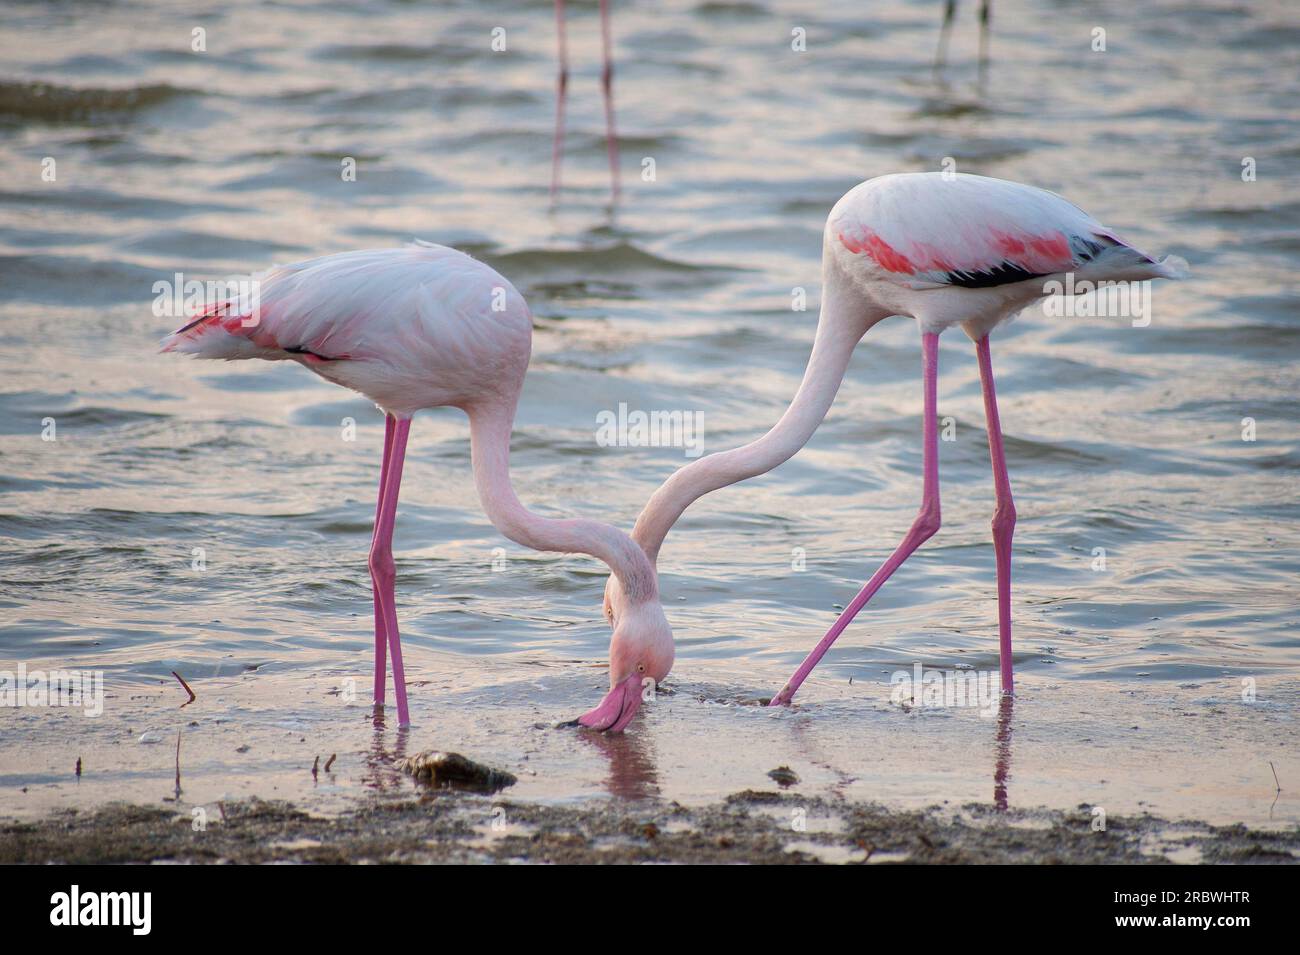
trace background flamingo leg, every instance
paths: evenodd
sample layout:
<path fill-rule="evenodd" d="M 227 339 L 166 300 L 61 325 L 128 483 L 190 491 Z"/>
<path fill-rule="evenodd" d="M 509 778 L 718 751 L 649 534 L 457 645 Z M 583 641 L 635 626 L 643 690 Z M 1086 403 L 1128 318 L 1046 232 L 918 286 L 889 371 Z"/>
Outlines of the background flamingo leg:
<path fill-rule="evenodd" d="M 616 202 L 620 195 L 619 158 L 615 121 L 613 97 L 613 68 L 609 0 L 600 0 L 603 66 L 602 71 L 602 85 L 605 111 L 607 146 L 612 186 L 612 198 Z"/>
<path fill-rule="evenodd" d="M 940 525 L 940 503 L 938 477 L 937 388 L 938 333 L 927 333 L 922 336 L 923 354 L 924 417 L 923 426 L 923 498 L 919 512 L 903 541 L 841 614 L 827 633 L 769 705 L 774 706 L 788 704 L 802 683 L 845 628 L 891 575 L 920 545 L 936 533 Z"/>
<path fill-rule="evenodd" d="M 996 561 L 999 621 L 1001 686 L 1003 693 L 1013 692 L 1013 670 L 1011 644 L 1011 600 L 1010 596 L 1012 537 L 1017 517 L 1008 475 L 992 370 L 989 339 L 987 335 L 976 342 L 977 355 L 983 394 L 996 498 L 996 506 L 992 524 Z"/>
<path fill-rule="evenodd" d="M 382 708 L 385 696 L 387 655 L 387 628 L 380 597 L 381 585 L 372 568 L 371 572 L 374 609 L 375 637 L 375 669 L 373 699 L 376 706 Z M 395 421 L 393 415 L 386 415 L 384 444 L 371 550 L 373 556 L 379 537 L 379 530 L 389 469 L 389 463 L 393 441 Z"/>
<path fill-rule="evenodd" d="M 400 726 L 406 726 L 410 723 L 395 601 L 395 566 L 391 547 L 400 485 L 410 422 L 410 418 L 395 421 L 381 505 L 369 562 L 376 590 L 377 607 L 382 609 L 385 631 L 387 635 Z"/>
<path fill-rule="evenodd" d="M 945 0 L 944 12 L 939 40 L 933 69 L 938 70 L 942 68 L 946 62 L 948 45 L 952 26 L 955 16 L 957 0 Z"/>
<path fill-rule="evenodd" d="M 989 57 L 989 48 L 991 21 L 991 6 L 992 0 L 982 0 L 979 16 L 979 59 L 978 63 L 979 79 L 982 84 L 986 80 Z"/>
<path fill-rule="evenodd" d="M 565 119 L 565 108 L 569 75 L 569 71 L 565 25 L 565 7 L 564 0 L 555 0 L 558 53 L 555 123 L 552 156 L 551 199 L 554 203 L 560 187 Z"/>

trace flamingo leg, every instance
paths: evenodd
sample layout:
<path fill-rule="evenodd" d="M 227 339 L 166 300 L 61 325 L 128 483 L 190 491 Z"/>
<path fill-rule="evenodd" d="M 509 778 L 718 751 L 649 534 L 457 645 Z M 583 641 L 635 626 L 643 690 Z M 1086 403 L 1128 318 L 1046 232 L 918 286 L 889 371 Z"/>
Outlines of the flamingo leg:
<path fill-rule="evenodd" d="M 555 0 L 558 53 L 558 68 L 556 84 L 556 105 L 552 160 L 551 200 L 553 204 L 560 188 L 565 118 L 565 110 L 569 72 L 565 24 L 565 0 Z"/>
<path fill-rule="evenodd" d="M 770 704 L 774 706 L 787 704 L 810 673 L 841 633 L 897 568 L 925 541 L 934 535 L 940 527 L 940 503 L 938 479 L 937 382 L 938 333 L 926 333 L 922 335 L 924 406 L 923 435 L 923 498 L 919 512 L 903 541 L 845 609 L 829 630 Z"/>
<path fill-rule="evenodd" d="M 948 44 L 952 26 L 955 16 L 957 0 L 945 0 L 945 4 L 940 36 L 934 66 L 936 71 L 942 68 L 946 62 Z"/>
<path fill-rule="evenodd" d="M 381 581 L 371 569 L 374 609 L 375 637 L 375 666 L 373 699 L 377 707 L 383 707 L 386 685 L 386 658 L 387 628 L 381 602 Z M 374 554 L 379 538 L 379 531 L 382 514 L 394 434 L 395 418 L 391 415 L 386 415 L 384 444 L 374 526 L 372 537 L 371 553 Z"/>
<path fill-rule="evenodd" d="M 1011 643 L 1011 599 L 1010 595 L 1012 539 L 1016 518 L 1016 513 L 1008 475 L 991 363 L 989 339 L 987 335 L 976 342 L 977 355 L 983 394 L 996 499 L 995 514 L 992 521 L 992 529 L 995 551 L 998 595 L 1001 685 L 1003 693 L 1013 693 L 1013 669 Z"/>
<path fill-rule="evenodd" d="M 982 83 L 986 77 L 989 55 L 989 48 L 991 12 L 992 0 L 982 0 L 979 16 L 980 25 L 979 42 L 979 78 Z"/>
<path fill-rule="evenodd" d="M 395 567 L 391 546 L 400 485 L 410 422 L 409 418 L 395 421 L 376 528 L 369 559 L 369 564 L 375 587 L 377 613 L 382 612 L 393 676 L 400 726 L 408 726 L 410 722 L 395 602 Z"/>
<path fill-rule="evenodd" d="M 613 200 L 617 201 L 620 190 L 618 149 L 615 125 L 613 95 L 613 73 L 612 48 L 609 8 L 609 0 L 600 0 L 603 66 L 602 71 L 602 84 L 606 124 L 607 148 L 610 168 Z"/>

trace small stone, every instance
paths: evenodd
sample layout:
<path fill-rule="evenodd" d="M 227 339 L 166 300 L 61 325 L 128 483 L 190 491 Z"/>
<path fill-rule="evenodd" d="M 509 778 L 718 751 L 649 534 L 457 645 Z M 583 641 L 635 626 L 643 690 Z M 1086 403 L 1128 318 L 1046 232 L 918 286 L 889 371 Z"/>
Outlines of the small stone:
<path fill-rule="evenodd" d="M 787 766 L 783 765 L 766 773 L 770 778 L 783 788 L 795 785 L 800 781 L 798 775 Z"/>
<path fill-rule="evenodd" d="M 414 777 L 417 781 L 441 788 L 466 789 L 476 791 L 494 792 L 515 784 L 517 780 L 515 776 L 507 772 L 493 769 L 454 752 L 431 751 L 417 754 L 401 761 L 397 766 L 400 770 Z"/>

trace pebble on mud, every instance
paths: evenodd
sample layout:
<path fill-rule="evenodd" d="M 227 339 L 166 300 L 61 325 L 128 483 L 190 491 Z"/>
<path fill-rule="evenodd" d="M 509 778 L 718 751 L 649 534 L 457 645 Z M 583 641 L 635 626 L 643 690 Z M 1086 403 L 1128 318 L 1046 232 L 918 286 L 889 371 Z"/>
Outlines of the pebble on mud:
<path fill-rule="evenodd" d="M 488 792 L 495 792 L 517 783 L 515 776 L 507 772 L 493 769 L 454 752 L 431 751 L 417 754 L 399 762 L 398 768 L 421 782 L 437 787 Z"/>
<path fill-rule="evenodd" d="M 779 785 L 784 788 L 797 784 L 800 780 L 797 774 L 787 766 L 783 765 L 768 772 L 767 775 Z"/>

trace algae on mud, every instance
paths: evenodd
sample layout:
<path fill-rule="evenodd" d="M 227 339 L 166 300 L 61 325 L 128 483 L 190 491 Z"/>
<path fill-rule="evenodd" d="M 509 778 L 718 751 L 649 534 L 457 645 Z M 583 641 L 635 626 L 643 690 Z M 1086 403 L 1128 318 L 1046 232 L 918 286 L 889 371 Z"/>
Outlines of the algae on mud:
<path fill-rule="evenodd" d="M 487 798 L 453 791 L 394 801 L 373 800 L 334 816 L 312 815 L 289 803 L 252 800 L 222 805 L 220 815 L 198 831 L 189 817 L 161 808 L 118 804 L 87 813 L 63 812 L 38 821 L 0 824 L 0 864 L 89 863 L 494 863 L 929 863 L 1132 864 L 1186 862 L 1215 863 L 1294 863 L 1300 860 L 1300 828 L 1278 831 L 1167 821 L 1154 816 L 1111 817 L 1103 831 L 1094 830 L 1088 806 L 1072 813 L 1049 810 L 996 811 L 984 805 L 897 812 L 878 805 L 748 790 L 707 807 L 689 808 L 673 802 L 592 801 L 570 807 Z"/>

